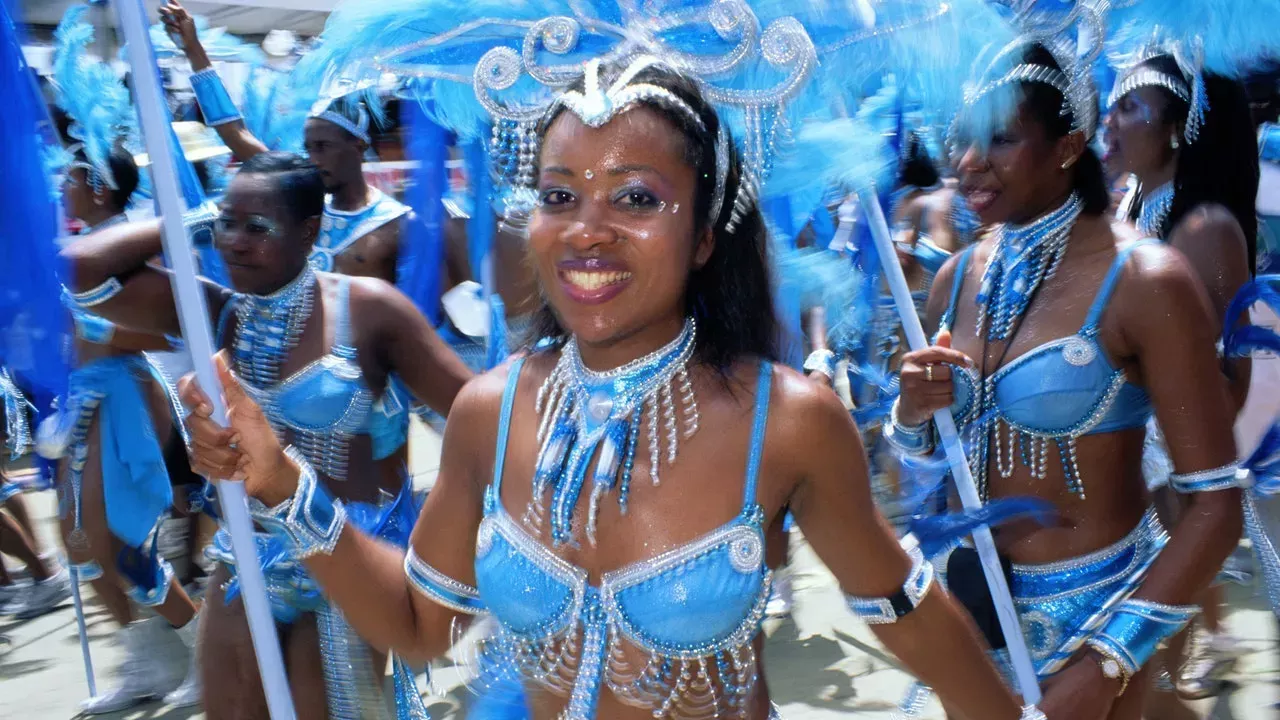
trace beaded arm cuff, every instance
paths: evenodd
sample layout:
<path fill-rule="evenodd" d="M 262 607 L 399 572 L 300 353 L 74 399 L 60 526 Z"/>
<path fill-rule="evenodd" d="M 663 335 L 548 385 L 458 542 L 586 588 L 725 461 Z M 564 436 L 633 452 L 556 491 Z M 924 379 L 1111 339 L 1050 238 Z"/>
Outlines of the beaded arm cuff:
<path fill-rule="evenodd" d="M 1120 663 L 1129 676 L 1135 675 L 1155 653 L 1162 642 L 1180 631 L 1201 609 L 1196 606 L 1173 606 L 1132 598 L 1119 604 L 1106 624 L 1096 636 L 1088 641 L 1089 646 Z"/>
<path fill-rule="evenodd" d="M 1232 463 L 1223 467 L 1185 474 L 1171 474 L 1169 481 L 1171 486 L 1176 492 L 1186 494 L 1218 491 L 1241 486 L 1238 474 L 1240 468 L 1238 463 Z"/>
<path fill-rule="evenodd" d="M 898 414 L 898 403 L 896 399 L 891 410 L 889 421 L 883 425 L 883 438 L 893 447 L 906 455 L 927 455 L 932 451 L 934 443 L 933 430 L 933 425 L 931 421 L 919 426 L 908 426 L 901 423 Z"/>
<path fill-rule="evenodd" d="M 190 80 L 195 96 L 205 120 L 205 125 L 213 127 L 243 119 L 242 115 L 231 99 L 222 81 L 214 69 L 210 67 L 191 75 Z"/>
<path fill-rule="evenodd" d="M 111 277 L 98 286 L 89 290 L 77 293 L 67 290 L 67 294 L 79 308 L 90 308 L 103 303 L 113 298 L 123 290 L 123 285 L 117 278 Z"/>
<path fill-rule="evenodd" d="M 482 613 L 486 609 L 476 588 L 457 581 L 440 572 L 423 561 L 410 546 L 405 559 L 404 566 L 406 576 L 415 589 L 431 600 L 442 606 L 460 613 L 475 615 Z"/>
<path fill-rule="evenodd" d="M 849 608 L 855 615 L 869 624 L 891 624 L 910 613 L 918 606 L 933 584 L 935 574 L 933 565 L 926 560 L 913 535 L 908 534 L 901 542 L 911 559 L 912 565 L 908 577 L 901 590 L 888 598 L 866 598 L 846 595 L 846 601 Z"/>
<path fill-rule="evenodd" d="M 333 498 L 325 487 L 319 482 L 313 469 L 295 448 L 289 447 L 284 451 L 301 469 L 296 491 L 292 497 L 276 506 L 269 508 L 256 499 L 250 499 L 249 506 L 253 518 L 273 534 L 284 539 L 294 548 L 298 559 L 304 559 L 321 554 L 327 555 L 332 553 L 346 523 L 347 513 L 342 502 Z"/>

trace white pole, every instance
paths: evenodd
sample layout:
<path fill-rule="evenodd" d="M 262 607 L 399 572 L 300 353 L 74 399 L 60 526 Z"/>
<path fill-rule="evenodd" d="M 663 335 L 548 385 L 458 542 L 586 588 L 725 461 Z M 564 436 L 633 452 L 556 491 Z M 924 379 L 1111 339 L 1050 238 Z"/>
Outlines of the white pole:
<path fill-rule="evenodd" d="M 70 576 L 71 587 L 81 649 L 89 695 L 91 699 L 97 696 L 96 689 L 96 681 L 90 651 L 80 589 L 80 579 L 78 567 L 68 560 L 67 564 Z"/>
<path fill-rule="evenodd" d="M 1041 698 L 1041 692 L 997 551 L 989 528 L 983 525 L 973 532 L 972 537 L 983 567 L 1006 642 L 1019 688 L 1026 704 L 1037 704 Z M 862 205 L 867 215 L 885 278 L 891 290 L 909 346 L 914 351 L 927 347 L 928 343 L 915 308 L 911 293 L 893 247 L 892 238 L 874 187 L 858 190 Z M 965 510 L 975 510 L 982 506 L 950 408 L 943 408 L 933 415 L 960 499 Z"/>
<path fill-rule="evenodd" d="M 152 181 L 161 214 L 164 248 L 172 273 L 173 287 L 184 339 L 191 355 L 197 377 L 214 407 L 214 418 L 223 425 L 227 424 L 219 382 L 212 364 L 214 349 L 204 292 L 197 279 L 190 242 L 183 223 L 183 204 L 168 132 L 169 115 L 156 72 L 153 49 L 150 44 L 144 10 L 140 0 L 117 0 L 116 5 L 127 45 L 136 102 L 151 162 Z M 276 630 L 268 600 L 243 484 L 226 480 L 216 481 L 222 513 L 230 532 L 245 608 L 261 678 L 272 720 L 295 720 L 295 714 Z"/>

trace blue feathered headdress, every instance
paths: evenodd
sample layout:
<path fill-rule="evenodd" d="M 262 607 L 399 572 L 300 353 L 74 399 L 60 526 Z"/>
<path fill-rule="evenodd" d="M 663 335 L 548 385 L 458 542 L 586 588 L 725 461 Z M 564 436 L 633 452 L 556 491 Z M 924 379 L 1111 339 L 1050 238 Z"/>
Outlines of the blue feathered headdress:
<path fill-rule="evenodd" d="M 332 13 L 317 48 L 295 68 L 295 86 L 320 88 L 378 81 L 385 72 L 400 77 L 405 95 L 427 102 L 433 118 L 466 140 L 486 137 L 494 124 L 535 122 L 559 91 L 581 76 L 583 62 L 596 58 L 610 60 L 650 53 L 698 78 L 734 136 L 741 141 L 748 170 L 757 181 L 766 177 L 774 150 L 790 143 L 792 127 L 815 117 L 833 119 L 855 112 L 861 92 L 849 90 L 891 67 L 915 85 L 932 106 L 955 106 L 969 61 L 1000 27 L 981 0 L 903 0 L 873 4 L 832 0 L 673 0 L 663 3 L 478 0 L 388 0 L 381 2 L 344 2 Z"/>
<path fill-rule="evenodd" d="M 1264 59 L 1280 57 L 1280 0 L 1130 0 L 1109 11 L 1107 45 L 1110 59 L 1120 70 L 1110 103 L 1138 87 L 1153 85 L 1164 87 L 1182 98 L 1191 108 L 1185 131 L 1185 140 L 1193 143 L 1209 109 L 1203 76 L 1206 71 L 1238 79 L 1252 70 Z M 1156 56 L 1170 56 L 1177 64 L 1181 77 L 1172 76 L 1142 63 Z"/>
<path fill-rule="evenodd" d="M 136 115 L 127 89 L 109 66 L 88 53 L 95 34 L 93 26 L 84 20 L 88 6 L 77 6 L 69 9 L 56 30 L 52 77 L 56 103 L 72 120 L 69 132 L 87 161 L 90 181 L 115 187 L 108 160 L 112 150 L 123 143 L 136 142 L 138 137 Z"/>

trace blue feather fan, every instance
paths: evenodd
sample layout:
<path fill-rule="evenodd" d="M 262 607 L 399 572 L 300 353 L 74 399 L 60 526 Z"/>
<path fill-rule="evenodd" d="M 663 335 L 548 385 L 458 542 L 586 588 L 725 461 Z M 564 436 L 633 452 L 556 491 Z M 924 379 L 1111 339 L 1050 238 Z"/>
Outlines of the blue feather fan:
<path fill-rule="evenodd" d="M 0 176 L 5 177 L 6 207 L 0 214 L 0 267 L 10 269 L 0 296 L 0 363 L 15 373 L 43 396 L 54 396 L 66 390 L 67 366 L 63 350 L 66 316 L 60 302 L 58 250 L 55 241 L 58 231 L 58 214 L 46 169 L 43 149 L 48 144 L 52 126 L 35 81 L 35 73 L 25 62 L 18 28 L 7 0 L 0 7 L 0 86 L 11 89 L 4 112 L 0 116 Z"/>

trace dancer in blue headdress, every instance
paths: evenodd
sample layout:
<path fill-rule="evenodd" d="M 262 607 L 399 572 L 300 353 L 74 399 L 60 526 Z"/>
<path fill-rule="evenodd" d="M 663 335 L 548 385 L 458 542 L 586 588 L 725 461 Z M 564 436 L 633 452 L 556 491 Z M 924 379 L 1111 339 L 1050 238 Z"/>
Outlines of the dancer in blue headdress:
<path fill-rule="evenodd" d="M 426 73 L 465 54 L 481 60 L 464 75 L 472 100 L 493 115 L 495 145 L 511 158 L 506 183 L 512 207 L 528 210 L 528 242 L 546 302 L 538 326 L 549 341 L 467 387 L 449 419 L 439 482 L 427 500 L 407 557 L 379 545 L 343 519 L 348 508 L 325 492 L 313 469 L 261 430 L 268 420 L 229 372 L 222 373 L 234 426 L 229 432 L 192 420 L 199 456 L 224 472 L 242 468 L 260 520 L 301 549 L 326 593 L 371 642 L 426 660 L 449 649 L 452 621 L 487 612 L 497 623 L 476 657 L 481 685 L 521 682 L 530 699 L 523 710 L 537 718 L 777 717 L 760 673 L 760 623 L 771 577 L 765 545 L 789 505 L 807 538 L 839 579 L 853 611 L 876 625 L 880 637 L 966 715 L 986 718 L 1045 717 L 1033 707 L 1020 710 L 944 592 L 932 587 L 932 569 L 911 539 L 900 545 L 870 502 L 866 464 L 856 428 L 838 399 L 791 370 L 778 366 L 765 228 L 755 183 L 766 176 L 772 153 L 766 140 L 739 154 L 726 120 L 738 111 L 747 115 L 746 140 L 767 139 L 816 65 L 817 50 L 799 22 L 785 15 L 766 25 L 745 3 L 690 4 L 658 21 L 652 7 L 577 4 L 574 16 L 541 17 L 541 3 L 390 3 L 377 9 L 361 2 L 339 8 L 331 24 L 360 33 L 403 21 L 423 43 L 392 35 L 390 47 L 362 47 L 371 59 Z M 762 73 L 747 90 L 734 85 L 749 67 Z M 186 402 L 204 403 L 194 383 L 185 385 Z"/>
<path fill-rule="evenodd" d="M 1216 333 L 1194 271 L 1177 252 L 1114 227 L 1104 214 L 1110 204 L 1099 159 L 1090 146 L 1098 110 L 1088 68 L 1098 51 L 1097 17 L 1083 4 L 1075 4 L 1066 18 L 1019 3 L 1016 9 L 1026 34 L 984 59 L 954 127 L 961 189 L 991 233 L 942 267 L 928 303 L 928 324 L 937 329 L 936 346 L 903 357 L 900 395 L 885 432 L 906 455 L 927 455 L 935 441 L 930 413 L 949 406 L 970 442 L 972 471 L 985 498 L 1030 492 L 1054 503 L 1065 522 L 1047 528 L 1008 526 L 996 538 L 1012 565 L 1010 584 L 1037 672 L 1054 680 L 1050 691 L 1072 693 L 1071 717 L 1135 719 L 1142 716 L 1152 657 L 1160 643 L 1178 632 L 1198 612 L 1194 604 L 1235 545 L 1241 528 L 1235 447 L 1230 428 L 1234 410 L 1215 353 Z M 1190 495 L 1188 520 L 1167 534 L 1146 500 L 1140 465 L 1145 426 L 1153 411 L 1172 441 L 1175 488 Z M 1077 59 L 1076 18 L 1090 21 L 1095 31 L 1083 57 Z M 993 105 L 992 94 L 1013 88 L 1016 105 L 1007 113 Z M 947 581 L 959 590 L 958 565 L 968 554 L 952 554 Z M 976 613 L 986 613 L 978 593 L 970 600 Z"/>
<path fill-rule="evenodd" d="M 1154 3 L 1149 0 L 1116 11 L 1110 19 L 1111 51 L 1119 70 L 1108 103 L 1105 161 L 1112 176 L 1132 175 L 1136 182 L 1119 209 L 1121 217 L 1135 222 L 1144 235 L 1161 239 L 1186 254 L 1198 272 L 1219 319 L 1254 270 L 1259 226 L 1256 213 L 1259 175 L 1258 156 L 1245 86 L 1238 79 L 1255 59 L 1279 51 L 1280 34 L 1260 20 L 1267 12 L 1280 13 L 1280 3 L 1258 3 L 1243 11 L 1231 3 Z M 1203 598 L 1205 635 L 1197 637 L 1186 663 L 1181 662 L 1182 642 L 1174 642 L 1157 683 L 1159 703 L 1176 703 L 1174 684 L 1184 697 L 1201 698 L 1215 693 L 1239 648 L 1220 625 L 1224 591 L 1216 586 Z M 1168 486 L 1169 464 L 1156 424 L 1149 429 L 1148 483 L 1155 489 L 1166 523 L 1173 524 L 1179 515 L 1178 499 Z M 1250 360 L 1231 357 L 1222 363 L 1238 410 L 1250 391 Z"/>
<path fill-rule="evenodd" d="M 294 154 L 270 152 L 256 155 L 242 166 L 222 200 L 214 243 L 228 269 L 234 290 L 205 281 L 219 346 L 230 353 L 235 370 L 272 416 L 272 430 L 296 445 L 323 476 L 329 492 L 346 499 L 351 522 L 389 543 L 404 545 L 417 509 L 406 465 L 407 406 L 387 388 L 394 373 L 411 392 L 444 415 L 470 373 L 437 337 L 410 301 L 384 281 L 314 271 L 307 261 L 324 206 L 323 180 L 315 166 Z M 260 534 L 259 551 L 277 621 L 289 628 L 285 636 L 289 657 L 319 657 L 323 663 L 290 666 L 297 687 L 325 686 L 325 693 L 294 694 L 302 717 L 350 718 L 382 708 L 381 681 L 385 661 L 352 635 L 338 610 L 328 604 L 299 560 L 304 556 L 293 546 Z M 179 334 L 169 276 L 147 263 L 163 246 L 156 223 L 138 223 L 105 229 L 65 249 L 76 290 L 100 295 L 95 311 L 121 325 L 154 334 Z M 265 712 L 228 535 L 223 529 L 207 554 L 219 562 L 205 599 L 202 656 L 206 687 L 205 706 L 210 715 L 260 716 Z M 205 477 L 232 477 L 233 473 L 198 462 L 193 466 Z M 195 416 L 208 420 L 209 408 L 195 408 Z"/>
<path fill-rule="evenodd" d="M 382 112 L 376 98 L 377 87 L 354 89 L 349 93 L 316 102 L 305 115 L 297 119 L 306 123 L 304 144 L 308 155 L 320 170 L 329 198 L 311 257 L 313 270 L 357 276 L 377 277 L 395 284 L 401 222 L 410 209 L 368 184 L 361 169 Z M 171 34 L 181 39 L 182 48 L 191 63 L 191 82 L 207 126 L 214 127 L 238 160 L 244 162 L 269 148 L 247 130 L 243 117 L 234 104 L 201 44 L 194 18 L 175 0 L 161 8 L 161 18 Z"/>
<path fill-rule="evenodd" d="M 113 618 L 125 628 L 121 635 L 126 650 L 117 688 L 86 701 L 84 711 L 94 714 L 119 710 L 146 699 L 164 695 L 175 704 L 194 705 L 200 697 L 195 657 L 197 609 L 156 549 L 156 528 L 173 503 L 166 452 L 182 442 L 167 382 L 142 351 L 170 349 L 170 343 L 163 335 L 140 333 L 120 328 L 93 312 L 107 292 L 66 293 L 64 299 L 75 323 L 74 367 L 56 416 L 41 424 L 41 454 L 59 460 L 58 476 L 64 538 L 70 561 L 79 565 L 80 577 L 91 581 Z M 127 90 L 107 65 L 87 54 L 94 30 L 84 19 L 85 7 L 71 8 L 57 29 L 53 77 L 57 106 L 70 117 L 71 161 L 64 170 L 63 199 L 67 213 L 93 231 L 127 222 L 124 214 L 141 176 L 126 143 L 137 130 Z M 136 620 L 129 599 L 153 609 L 175 629 L 193 657 L 186 678 L 175 690 L 169 673 L 180 661 L 156 649 L 164 646 L 149 639 L 147 626 Z"/>

